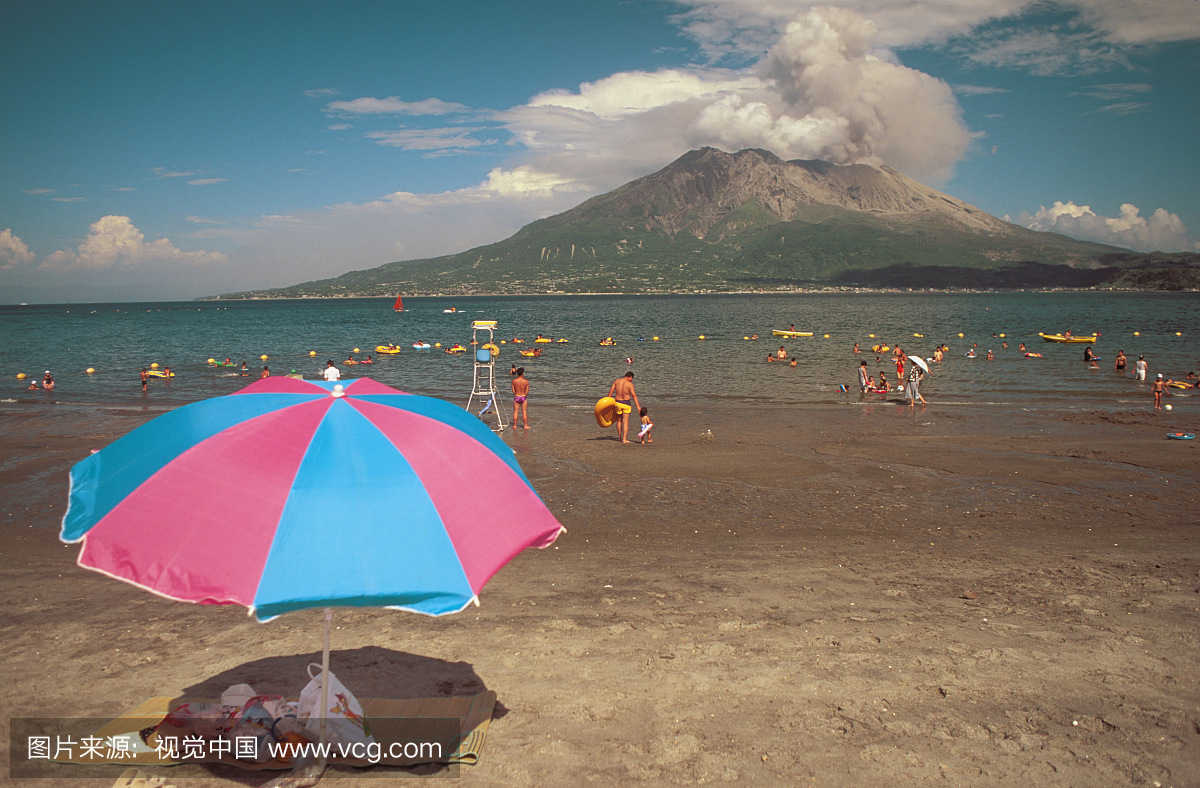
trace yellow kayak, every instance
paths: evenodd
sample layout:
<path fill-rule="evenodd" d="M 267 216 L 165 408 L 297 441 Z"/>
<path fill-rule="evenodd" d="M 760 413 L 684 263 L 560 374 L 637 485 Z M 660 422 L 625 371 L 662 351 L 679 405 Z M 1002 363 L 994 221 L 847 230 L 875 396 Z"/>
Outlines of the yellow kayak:
<path fill-rule="evenodd" d="M 805 332 L 785 330 L 773 330 L 773 335 L 777 337 L 791 338 L 800 337 L 810 337 L 814 335 L 814 332 Z"/>
<path fill-rule="evenodd" d="M 1047 334 L 1038 332 L 1039 334 L 1046 342 L 1067 343 L 1096 343 L 1098 336 L 1075 336 L 1069 337 L 1059 334 Z"/>

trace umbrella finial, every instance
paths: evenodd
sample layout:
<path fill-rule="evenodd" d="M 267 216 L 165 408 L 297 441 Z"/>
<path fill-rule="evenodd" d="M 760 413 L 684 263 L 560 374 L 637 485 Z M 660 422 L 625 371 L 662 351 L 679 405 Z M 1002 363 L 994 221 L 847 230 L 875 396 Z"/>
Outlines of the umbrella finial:
<path fill-rule="evenodd" d="M 339 398 L 345 396 L 344 392 L 344 388 L 342 384 L 336 384 L 333 388 L 331 394 L 334 397 Z"/>

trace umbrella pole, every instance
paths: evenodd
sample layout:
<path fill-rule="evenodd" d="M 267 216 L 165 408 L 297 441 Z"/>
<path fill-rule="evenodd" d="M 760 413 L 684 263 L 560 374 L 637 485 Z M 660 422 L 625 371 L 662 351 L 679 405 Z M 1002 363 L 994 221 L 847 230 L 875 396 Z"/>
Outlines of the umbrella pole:
<path fill-rule="evenodd" d="M 324 631 L 322 661 L 321 704 L 320 744 L 322 749 L 327 740 L 328 700 L 330 650 L 330 636 L 332 616 L 332 608 L 324 608 Z"/>

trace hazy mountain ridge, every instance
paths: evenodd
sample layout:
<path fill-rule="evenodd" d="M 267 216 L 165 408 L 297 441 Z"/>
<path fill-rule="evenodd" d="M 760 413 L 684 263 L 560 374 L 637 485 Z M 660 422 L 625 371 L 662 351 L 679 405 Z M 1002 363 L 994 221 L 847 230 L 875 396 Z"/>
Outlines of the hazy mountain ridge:
<path fill-rule="evenodd" d="M 885 167 L 782 160 L 767 151 L 751 149 L 732 154 L 705 147 L 687 153 L 667 167 L 588 200 L 571 210 L 530 223 L 508 239 L 444 257 L 400 262 L 275 290 L 236 294 L 232 297 L 280 297 L 449 293 L 650 292 L 717 291 L 828 285 L 883 286 L 896 275 L 916 287 L 939 286 L 950 279 L 962 287 L 976 277 L 979 286 L 1099 286 L 1111 281 L 1122 286 L 1153 287 L 1157 275 L 1144 273 L 1136 281 L 1112 273 L 1128 267 L 1146 267 L 1150 256 L 1015 226 Z M 1195 272 L 1172 272 L 1171 288 L 1194 286 Z M 1188 269 L 1191 263 L 1176 255 L 1174 268 Z M 1038 272 L 1027 285 L 1020 284 L 1023 272 Z M 983 270 L 1006 269 L 1004 276 L 984 275 Z"/>

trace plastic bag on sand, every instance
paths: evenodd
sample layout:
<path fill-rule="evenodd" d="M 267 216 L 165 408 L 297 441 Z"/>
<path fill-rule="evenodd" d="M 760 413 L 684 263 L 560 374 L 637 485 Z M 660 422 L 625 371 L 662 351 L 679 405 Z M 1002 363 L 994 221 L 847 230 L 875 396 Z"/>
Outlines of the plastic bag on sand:
<path fill-rule="evenodd" d="M 322 716 L 320 708 L 321 698 L 321 683 L 324 676 L 328 676 L 328 699 L 326 741 L 349 744 L 359 742 L 373 745 L 374 740 L 363 712 L 363 708 L 357 699 L 337 678 L 333 673 L 323 674 L 320 665 L 314 664 L 308 665 L 309 684 L 305 687 L 300 696 L 298 715 L 301 720 L 307 720 L 306 729 L 310 737 L 315 739 L 320 735 Z"/>

